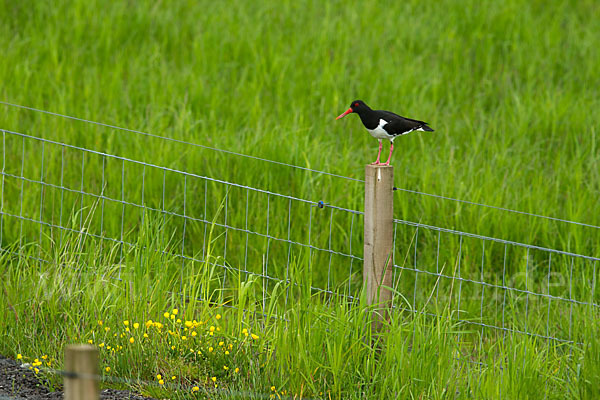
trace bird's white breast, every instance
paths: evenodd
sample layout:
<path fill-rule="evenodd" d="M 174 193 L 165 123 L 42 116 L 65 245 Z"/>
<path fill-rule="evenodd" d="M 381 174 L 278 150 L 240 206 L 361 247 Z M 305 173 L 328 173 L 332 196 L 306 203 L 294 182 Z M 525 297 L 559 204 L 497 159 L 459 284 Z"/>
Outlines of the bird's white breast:
<path fill-rule="evenodd" d="M 392 135 L 389 135 L 383 128 L 387 123 L 388 122 L 383 119 L 379 119 L 379 124 L 376 128 L 372 129 L 367 129 L 370 134 L 375 138 L 380 139 L 388 139 L 392 138 Z"/>

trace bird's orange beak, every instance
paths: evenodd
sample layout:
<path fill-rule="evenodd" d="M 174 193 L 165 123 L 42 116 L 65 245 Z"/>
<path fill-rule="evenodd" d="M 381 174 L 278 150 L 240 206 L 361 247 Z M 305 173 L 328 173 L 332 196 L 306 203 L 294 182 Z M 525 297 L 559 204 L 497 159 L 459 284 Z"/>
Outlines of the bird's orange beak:
<path fill-rule="evenodd" d="M 354 109 L 350 108 L 343 113 L 337 117 L 336 118 L 337 121 L 339 119 L 342 118 L 348 114 L 353 112 L 353 110 Z"/>

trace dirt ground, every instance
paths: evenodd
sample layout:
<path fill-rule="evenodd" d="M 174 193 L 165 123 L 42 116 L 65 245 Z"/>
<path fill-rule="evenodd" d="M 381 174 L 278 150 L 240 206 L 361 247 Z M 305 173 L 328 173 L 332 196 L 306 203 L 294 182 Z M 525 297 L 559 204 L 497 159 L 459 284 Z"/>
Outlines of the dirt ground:
<path fill-rule="evenodd" d="M 26 368 L 21 367 L 19 363 L 11 359 L 6 358 L 0 355 L 0 400 L 49 400 L 47 399 L 56 400 L 63 398 L 63 391 L 50 392 L 48 389 L 41 385 L 33 372 Z M 101 390 L 100 399 L 105 400 L 120 400 L 124 399 L 137 400 L 153 400 L 131 392 L 110 389 Z"/>

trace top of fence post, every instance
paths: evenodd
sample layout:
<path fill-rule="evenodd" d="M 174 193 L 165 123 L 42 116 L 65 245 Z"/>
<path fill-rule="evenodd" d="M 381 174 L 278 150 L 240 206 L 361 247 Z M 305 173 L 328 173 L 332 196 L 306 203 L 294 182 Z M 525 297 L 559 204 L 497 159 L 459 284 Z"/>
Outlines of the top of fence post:
<path fill-rule="evenodd" d="M 64 364 L 66 373 L 64 380 L 64 400 L 99 400 L 98 368 L 99 352 L 95 346 L 82 344 L 83 345 L 70 345 L 66 347 Z"/>

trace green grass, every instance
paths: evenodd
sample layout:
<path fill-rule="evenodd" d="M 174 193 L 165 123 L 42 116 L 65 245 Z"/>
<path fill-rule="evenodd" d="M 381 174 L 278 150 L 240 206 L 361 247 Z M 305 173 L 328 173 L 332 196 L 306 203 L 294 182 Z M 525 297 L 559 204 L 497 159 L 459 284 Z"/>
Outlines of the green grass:
<path fill-rule="evenodd" d="M 596 144 L 599 124 L 600 6 L 593 1 L 327 2 L 57 2 L 0 0 L 0 100 L 39 108 L 360 179 L 364 164 L 375 159 L 377 145 L 354 116 L 333 121 L 355 99 L 429 122 L 436 131 L 398 138 L 393 159 L 397 186 L 600 226 L 600 216 L 595 211 L 600 190 L 600 152 Z M 155 335 L 116 354 L 102 353 L 111 375 L 154 380 L 157 373 L 178 376 L 178 383 L 210 388 L 209 378 L 218 372 L 221 389 L 270 393 L 270 387 L 309 397 L 321 397 L 430 398 L 525 398 L 547 393 L 548 398 L 593 398 L 598 375 L 597 308 L 486 288 L 485 323 L 583 342 L 575 346 L 499 332 L 456 322 L 458 281 L 397 269 L 397 290 L 406 299 L 402 306 L 426 312 L 415 316 L 408 312 L 393 314 L 388 334 L 374 338 L 367 329 L 360 296 L 351 302 L 305 289 L 310 285 L 323 288 L 331 277 L 333 292 L 359 294 L 361 265 L 356 261 L 348 279 L 349 259 L 318 252 L 252 235 L 247 248 L 245 232 L 220 229 L 222 223 L 259 232 L 287 239 L 289 213 L 292 241 L 362 255 L 361 218 L 310 206 L 282 198 L 108 158 L 45 144 L 42 175 L 41 143 L 3 135 L 3 172 L 80 190 L 83 164 L 83 191 L 152 207 L 155 212 L 49 188 L 3 174 L 1 211 L 74 229 L 63 231 L 7 216 L 2 217 L 1 248 L 49 260 L 49 264 L 3 254 L 3 284 L 0 353 L 35 358 L 47 353 L 60 364 L 63 346 L 76 340 L 108 340 L 96 322 L 122 333 L 122 321 L 161 320 L 163 313 L 177 307 L 185 319 L 210 320 L 220 312 L 224 339 L 240 348 L 230 366 L 239 365 L 241 375 L 221 371 L 225 357 L 190 358 L 170 349 L 167 336 Z M 0 105 L 0 127 L 200 175 L 361 211 L 363 184 Z M 506 255 L 502 244 L 441 234 L 439 259 L 436 252 L 437 232 L 398 226 L 395 261 L 400 266 L 435 271 L 436 258 L 447 276 L 460 276 L 479 281 L 482 257 L 484 281 L 502 287 L 504 267 L 510 287 L 598 304 L 594 262 L 552 255 L 552 282 L 547 281 L 548 253 L 509 246 Z M 396 218 L 598 257 L 599 236 L 596 229 L 395 191 Z M 463 281 L 460 318 L 479 323 L 481 286 Z M 185 254 L 203 261 L 180 261 L 183 220 L 176 216 L 163 219 L 161 208 L 182 215 L 187 215 L 210 221 L 186 224 Z M 236 268 L 284 279 L 290 253 L 294 286 L 234 272 Z M 131 242 L 124 247 L 76 234 L 82 229 Z M 259 341 L 243 341 L 242 327 L 258 331 Z M 133 388 L 158 396 L 163 389 L 132 384 Z M 226 244 L 228 273 L 211 264 L 222 263 Z M 213 228 L 210 256 L 204 231 Z M 50 386 L 60 382 L 50 375 Z"/>

